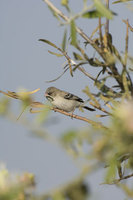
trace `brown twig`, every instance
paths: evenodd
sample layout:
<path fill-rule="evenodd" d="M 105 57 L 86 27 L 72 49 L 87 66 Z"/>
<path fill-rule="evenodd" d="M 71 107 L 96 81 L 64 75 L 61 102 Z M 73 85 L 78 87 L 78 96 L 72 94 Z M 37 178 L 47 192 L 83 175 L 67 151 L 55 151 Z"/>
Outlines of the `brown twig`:
<path fill-rule="evenodd" d="M 98 30 L 99 28 L 99 24 L 94 31 L 92 33 L 90 37 L 91 40 L 94 35 Z M 101 24 L 101 28 L 103 25 L 105 24 Z"/>
<path fill-rule="evenodd" d="M 66 59 L 67 59 L 70 71 L 71 76 L 73 76 L 71 63 L 71 59 L 68 55 L 67 52 L 62 50 L 61 48 L 47 40 L 43 39 L 39 39 L 39 41 L 40 41 L 48 43 L 48 44 L 53 46 L 54 47 L 63 54 Z"/>
<path fill-rule="evenodd" d="M 101 18 L 99 18 L 99 31 L 100 39 L 101 47 L 103 50 L 103 39 L 101 26 Z"/>
<path fill-rule="evenodd" d="M 129 23 L 128 21 L 128 26 L 131 32 L 132 31 L 133 33 L 133 28 Z M 126 24 L 127 24 L 127 21 L 125 20 L 121 20 Z"/>
<path fill-rule="evenodd" d="M 58 112 L 67 116 L 70 116 L 73 120 L 73 118 L 84 121 L 92 125 L 93 126 L 97 127 L 98 128 L 108 129 L 99 122 L 96 122 L 87 118 L 77 115 L 70 113 L 68 113 L 59 109 L 55 108 L 52 108 L 52 110 L 55 110 L 53 111 Z"/>
<path fill-rule="evenodd" d="M 126 68 L 128 56 L 128 49 L 129 35 L 129 29 L 130 27 L 128 19 L 127 20 L 123 20 L 123 21 L 126 25 L 126 31 L 125 46 L 125 56 L 123 66 L 123 72 Z M 128 79 L 129 79 L 130 84 L 129 88 L 131 92 L 132 96 L 133 94 L 133 88 L 132 90 L 133 86 L 132 88 L 133 83 L 132 85 L 132 80 L 128 71 L 126 71 Z"/>
<path fill-rule="evenodd" d="M 108 40 L 109 26 L 109 21 L 110 20 L 106 19 L 105 32 L 107 40 Z M 106 6 L 108 10 L 109 8 L 109 0 L 106 0 Z"/>
<path fill-rule="evenodd" d="M 87 72 L 85 70 L 83 67 L 78 67 L 78 70 L 81 71 L 81 72 L 92 80 L 94 81 L 97 80 L 93 77 Z"/>
<path fill-rule="evenodd" d="M 92 77 L 88 72 L 87 73 L 83 67 L 78 67 L 78 68 L 84 75 L 88 77 L 92 80 L 100 84 L 101 83 L 98 79 L 97 81 L 96 78 Z M 112 93 L 117 94 L 116 92 L 112 90 L 113 89 L 108 87 L 108 86 L 104 84 L 104 89 L 107 91 L 111 91 Z M 97 86 L 97 85 L 96 84 L 96 86 Z"/>
<path fill-rule="evenodd" d="M 113 180 L 112 182 L 108 183 L 104 182 L 106 183 L 102 183 L 99 185 L 108 184 L 110 185 L 117 184 L 121 181 L 132 177 L 133 177 L 133 172 L 132 174 L 125 176 L 122 177 L 118 179 Z"/>
<path fill-rule="evenodd" d="M 128 45 L 129 37 L 129 33 L 128 28 L 129 30 L 129 23 L 127 18 L 126 23 L 126 35 L 125 42 L 126 40 L 125 49 L 125 58 L 124 67 L 126 68 L 127 63 L 128 51 Z"/>
<path fill-rule="evenodd" d="M 101 111 L 107 114 L 108 115 L 113 115 L 107 111 L 103 108 L 102 109 L 100 105 L 98 106 L 97 107 L 94 103 L 90 102 L 90 106 L 91 105 L 95 108 L 96 108 Z"/>
<path fill-rule="evenodd" d="M 31 108 L 47 108 L 56 112 L 58 112 L 64 115 L 71 117 L 73 120 L 73 118 L 84 121 L 92 125 L 93 126 L 100 128 L 108 129 L 99 122 L 96 122 L 87 118 L 77 115 L 73 114 L 74 113 L 69 113 L 59 109 L 49 106 L 39 102 L 31 102 L 33 103 L 29 106 L 31 107 L 30 112 L 32 113 L 36 113 L 44 111 L 42 110 L 34 110 Z"/>
<path fill-rule="evenodd" d="M 65 69 L 58 77 L 54 79 L 49 81 L 45 81 L 46 83 L 50 83 L 55 81 L 59 79 L 68 71 L 69 67 Z M 67 66 L 68 66 L 68 65 L 67 64 Z"/>
<path fill-rule="evenodd" d="M 88 56 L 85 52 L 83 48 L 82 48 L 77 44 L 76 48 L 77 46 L 77 48 L 81 53 L 85 59 L 89 62 L 90 62 L 90 60 Z"/>

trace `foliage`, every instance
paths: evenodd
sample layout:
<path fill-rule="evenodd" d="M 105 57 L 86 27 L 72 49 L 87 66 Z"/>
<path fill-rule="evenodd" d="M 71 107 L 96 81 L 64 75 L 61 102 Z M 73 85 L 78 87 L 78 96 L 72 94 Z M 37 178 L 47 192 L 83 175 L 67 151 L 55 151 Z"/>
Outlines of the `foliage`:
<path fill-rule="evenodd" d="M 80 13 L 73 14 L 69 5 L 69 0 L 62 0 L 61 5 L 66 8 L 68 15 L 67 17 L 48 0 L 44 0 L 54 15 L 64 27 L 64 32 L 61 47 L 47 39 L 40 39 L 38 40 L 54 49 L 56 52 L 49 51 L 50 54 L 57 56 L 58 59 L 63 56 L 67 63 L 62 74 L 52 82 L 59 79 L 67 71 L 69 71 L 71 76 L 75 76 L 75 71 L 79 71 L 87 77 L 89 81 L 92 81 L 96 92 L 95 93 L 87 86 L 84 87 L 83 91 L 89 98 L 89 104 L 97 110 L 94 120 L 89 119 L 81 116 L 73 115 L 47 105 L 34 101 L 31 95 L 40 89 L 30 92 L 9 92 L 0 91 L 2 93 L 7 96 L 21 101 L 23 109 L 30 108 L 30 113 L 38 113 L 37 122 L 37 127 L 30 121 L 26 122 L 33 133 L 35 135 L 49 141 L 49 142 L 54 141 L 56 145 L 60 145 L 73 160 L 74 162 L 79 163 L 83 158 L 84 162 L 80 163 L 80 169 L 81 171 L 78 177 L 77 177 L 69 183 L 49 193 L 38 196 L 33 194 L 31 190 L 27 197 L 26 192 L 28 188 L 34 185 L 34 176 L 30 179 L 28 173 L 23 185 L 20 180 L 20 179 L 12 183 L 9 179 L 9 172 L 0 172 L 0 182 L 3 180 L 1 173 L 6 174 L 6 190 L 0 187 L 0 199 L 13 200 L 29 199 L 48 200 L 64 200 L 68 199 L 73 200 L 84 200 L 88 198 L 90 194 L 89 188 L 85 181 L 85 177 L 101 167 L 105 169 L 105 176 L 103 184 L 115 184 L 123 190 L 127 196 L 133 198 L 133 189 L 126 184 L 121 182 L 122 180 L 132 178 L 133 176 L 133 103 L 132 99 L 133 93 L 133 85 L 132 74 L 133 58 L 128 51 L 129 39 L 129 31 L 133 32 L 133 29 L 128 20 L 123 20 L 126 30 L 125 43 L 125 49 L 121 53 L 113 42 L 113 38 L 109 30 L 109 20 L 115 20 L 114 17 L 115 13 L 109 9 L 108 0 L 107 0 L 105 6 L 101 0 L 94 0 L 92 5 L 88 6 L 86 0 L 83 1 L 84 6 Z M 82 120 L 91 125 L 88 128 L 79 130 L 69 130 L 65 131 L 61 138 L 58 139 L 48 133 L 42 128 L 41 124 L 46 122 L 48 114 L 51 109 L 74 118 L 77 120 Z M 98 19 L 98 25 L 90 37 L 79 28 L 76 25 L 76 20 L 81 18 L 87 18 L 91 20 L 94 18 Z M 10 116 L 10 109 L 11 105 L 9 99 L 5 98 L 0 98 L 0 115 L 6 117 Z M 87 66 L 98 69 L 96 74 L 95 72 L 95 77 L 88 72 Z M 92 58 L 88 54 L 88 48 L 91 46 L 96 53 Z M 66 45 L 72 45 L 74 50 L 71 54 L 67 51 Z M 131 2 L 129 1 L 122 0 L 120 1 L 113 1 L 114 5 L 118 3 Z M 84 149 L 84 144 L 92 148 L 87 150 Z M 79 34 L 84 41 L 84 43 L 80 42 Z M 105 23 L 103 25 L 101 21 L 105 19 Z M 125 169 L 128 171 L 128 175 L 125 174 Z M 107 117 L 107 121 L 102 118 Z M 70 31 L 67 29 L 69 24 Z M 98 33 L 98 37 L 96 37 L 96 33 Z M 29 181 L 27 185 L 27 180 Z"/>
<path fill-rule="evenodd" d="M 18 200 L 22 200 L 26 199 L 26 196 L 29 196 L 30 198 L 30 193 L 29 194 L 28 190 L 31 191 L 30 190 L 32 191 L 35 185 L 35 180 L 34 175 L 26 172 L 26 173 L 20 175 L 16 174 L 10 173 L 9 172 L 3 165 L 1 165 L 0 174 L 0 199 L 3 200 L 12 200 L 16 199 Z M 25 192 L 27 189 L 27 195 Z"/>

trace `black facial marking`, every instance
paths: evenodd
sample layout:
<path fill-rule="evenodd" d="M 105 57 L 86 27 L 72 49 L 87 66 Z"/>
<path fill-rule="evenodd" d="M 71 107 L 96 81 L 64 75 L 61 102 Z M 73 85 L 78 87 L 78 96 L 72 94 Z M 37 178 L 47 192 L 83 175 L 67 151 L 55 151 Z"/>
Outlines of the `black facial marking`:
<path fill-rule="evenodd" d="M 53 93 L 51 92 L 46 93 L 49 95 L 50 95 Z"/>
<path fill-rule="evenodd" d="M 48 101 L 52 102 L 53 100 L 54 99 L 50 96 L 46 96 L 46 97 L 48 100 Z"/>

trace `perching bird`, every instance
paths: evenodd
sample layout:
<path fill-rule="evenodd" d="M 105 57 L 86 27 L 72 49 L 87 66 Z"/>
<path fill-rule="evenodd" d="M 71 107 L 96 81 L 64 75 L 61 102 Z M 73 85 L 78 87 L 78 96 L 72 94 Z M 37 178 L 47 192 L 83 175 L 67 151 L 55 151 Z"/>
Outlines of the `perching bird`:
<path fill-rule="evenodd" d="M 51 103 L 54 107 L 67 112 L 71 112 L 73 113 L 75 109 L 76 108 L 80 108 L 78 107 L 84 108 L 90 111 L 95 111 L 95 109 L 91 108 L 88 107 L 84 105 L 85 102 L 80 98 L 77 96 L 67 92 L 61 90 L 54 87 L 50 87 L 46 89 L 45 96 Z"/>

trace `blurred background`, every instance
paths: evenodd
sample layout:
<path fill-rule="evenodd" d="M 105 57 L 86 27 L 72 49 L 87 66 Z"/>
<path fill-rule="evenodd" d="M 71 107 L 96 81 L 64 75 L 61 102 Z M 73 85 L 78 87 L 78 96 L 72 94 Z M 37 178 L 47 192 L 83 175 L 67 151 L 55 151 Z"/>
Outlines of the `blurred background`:
<path fill-rule="evenodd" d="M 60 26 L 58 21 L 53 17 L 46 4 L 41 0 L 1 0 L 0 3 L 0 90 L 7 91 L 16 91 L 21 88 L 25 88 L 30 91 L 39 88 L 41 90 L 34 95 L 37 101 L 46 102 L 44 95 L 45 90 L 50 86 L 54 86 L 65 90 L 75 94 L 86 100 L 87 96 L 82 91 L 86 85 L 89 85 L 91 89 L 91 81 L 89 82 L 87 77 L 82 76 L 77 70 L 72 78 L 69 73 L 69 71 L 62 77 L 55 82 L 51 83 L 47 83 L 45 82 L 58 77 L 63 71 L 63 67 L 64 59 L 55 57 L 48 53 L 48 50 L 52 48 L 43 43 L 38 41 L 41 38 L 48 39 L 59 46 L 61 44 L 64 28 Z M 78 175 L 79 170 L 70 158 L 61 148 L 53 143 L 31 136 L 32 134 L 18 122 L 16 123 L 10 121 L 4 118 L 0 118 L 0 125 L 1 129 L 0 134 L 0 162 L 5 164 L 10 171 L 17 172 L 27 171 L 35 174 L 37 185 L 37 192 L 47 192 L 65 183 Z M 103 175 L 104 169 L 101 169 L 85 179 L 92 194 L 92 199 L 112 200 L 113 199 L 124 199 L 124 193 L 115 186 L 105 185 L 100 185 L 103 180 Z M 122 40 L 125 40 L 125 25 L 122 21 L 122 19 L 127 19 L 132 20 L 132 13 L 124 4 L 112 5 L 110 0 L 110 6 L 112 10 L 118 14 L 110 23 L 111 34 L 115 36 L 113 43 L 117 46 L 119 50 L 124 48 Z M 57 137 L 59 136 L 67 130 L 80 129 L 87 127 L 85 122 L 75 120 L 55 112 L 51 112 L 49 118 L 45 124 L 45 129 L 52 134 Z M 89 36 L 97 25 L 97 20 L 84 20 L 80 19 L 77 23 Z M 78 0 L 75 7 L 75 1 L 69 1 L 74 12 L 80 11 L 83 6 L 82 0 Z M 16 115 L 20 115 L 19 105 L 18 101 L 12 100 L 13 104 L 12 108 Z M 60 2 L 56 0 L 52 2 L 65 13 L 66 13 L 65 9 L 61 9 Z M 22 119 L 25 115 L 33 119 L 35 116 L 28 113 L 29 112 L 24 112 Z M 77 114 L 88 116 L 88 110 L 83 113 L 76 111 Z M 93 120 L 93 115 L 89 111 L 89 118 Z M 130 51 L 133 51 L 133 46 L 129 45 Z M 90 54 L 94 54 L 93 50 Z M 131 35 L 130 39 L 133 39 Z"/>

